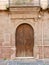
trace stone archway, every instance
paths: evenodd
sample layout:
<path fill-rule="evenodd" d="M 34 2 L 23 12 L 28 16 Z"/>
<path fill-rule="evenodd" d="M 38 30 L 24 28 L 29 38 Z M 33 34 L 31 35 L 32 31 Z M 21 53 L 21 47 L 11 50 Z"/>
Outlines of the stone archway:
<path fill-rule="evenodd" d="M 33 54 L 34 48 L 34 29 L 32 28 L 33 27 L 28 24 L 24 23 L 20 25 L 19 25 L 16 30 L 17 30 L 15 36 L 15 40 L 16 44 L 15 42 L 16 50 L 16 57 L 33 57 L 34 52 Z"/>

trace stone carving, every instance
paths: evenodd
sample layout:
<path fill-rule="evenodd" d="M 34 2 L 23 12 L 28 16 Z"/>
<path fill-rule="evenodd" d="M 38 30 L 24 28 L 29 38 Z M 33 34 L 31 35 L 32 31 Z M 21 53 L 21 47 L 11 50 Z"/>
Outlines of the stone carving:
<path fill-rule="evenodd" d="M 42 8 L 43 9 L 47 9 L 48 7 L 48 0 L 40 0 L 40 5 Z"/>
<path fill-rule="evenodd" d="M 9 6 L 9 0 L 0 0 L 0 9 L 2 10 L 6 10 Z"/>

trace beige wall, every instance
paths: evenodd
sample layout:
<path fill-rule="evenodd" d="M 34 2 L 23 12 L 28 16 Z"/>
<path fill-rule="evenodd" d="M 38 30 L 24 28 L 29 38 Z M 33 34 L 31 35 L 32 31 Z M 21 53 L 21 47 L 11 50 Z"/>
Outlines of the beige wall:
<path fill-rule="evenodd" d="M 21 8 L 23 9 L 19 8 L 18 8 L 14 10 L 15 9 L 11 9 L 10 8 L 11 12 L 0 12 L 0 60 L 2 57 L 2 59 L 6 58 L 10 58 L 11 59 L 15 58 L 15 49 L 16 51 L 15 44 L 15 32 L 17 28 L 17 26 L 18 26 L 23 23 L 27 23 L 31 25 L 34 29 L 34 57 L 39 59 L 40 58 L 49 58 L 49 50 L 48 52 L 49 48 L 49 15 L 48 11 L 43 12 L 39 13 L 40 8 L 36 7 L 32 8 Z M 12 11 L 13 10 L 15 11 Z"/>

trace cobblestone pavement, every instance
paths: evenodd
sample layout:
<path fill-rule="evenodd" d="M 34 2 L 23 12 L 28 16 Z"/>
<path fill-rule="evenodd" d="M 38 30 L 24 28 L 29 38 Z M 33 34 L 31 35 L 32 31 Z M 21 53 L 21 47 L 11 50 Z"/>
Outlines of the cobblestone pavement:
<path fill-rule="evenodd" d="M 28 61 L 23 61 L 19 60 L 21 61 L 13 60 L 0 60 L 0 65 L 49 65 L 49 60 L 40 60 L 30 61 L 26 60 Z"/>

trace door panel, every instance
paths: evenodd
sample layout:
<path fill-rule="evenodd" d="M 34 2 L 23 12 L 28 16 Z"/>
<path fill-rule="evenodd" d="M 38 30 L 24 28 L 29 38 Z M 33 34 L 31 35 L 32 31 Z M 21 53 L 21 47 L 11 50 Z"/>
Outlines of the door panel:
<path fill-rule="evenodd" d="M 17 58 L 19 56 L 24 56 L 24 48 L 23 37 L 24 33 L 23 35 L 23 25 L 21 26 L 19 26 L 17 30 L 16 41 L 17 41 L 16 46 L 16 54 Z"/>
<path fill-rule="evenodd" d="M 33 56 L 33 45 L 34 43 L 33 34 L 34 36 L 32 28 L 28 25 L 24 25 L 24 38 L 25 50 L 25 56 L 28 57 L 28 56 L 31 57 Z"/>
<path fill-rule="evenodd" d="M 20 25 L 17 29 L 16 36 L 16 56 L 19 57 L 32 57 L 33 56 L 33 52 L 34 42 L 34 31 L 32 27 L 30 25 L 26 24 L 24 24 Z"/>

